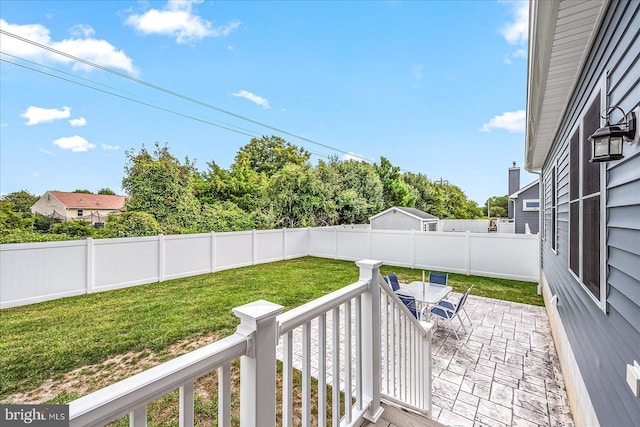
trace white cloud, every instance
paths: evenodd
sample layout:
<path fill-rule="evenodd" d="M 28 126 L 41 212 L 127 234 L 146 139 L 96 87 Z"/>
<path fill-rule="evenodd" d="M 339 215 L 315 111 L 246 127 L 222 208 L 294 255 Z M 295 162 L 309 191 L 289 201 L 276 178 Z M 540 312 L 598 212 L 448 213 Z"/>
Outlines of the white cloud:
<path fill-rule="evenodd" d="M 517 1 L 512 3 L 514 12 L 514 19 L 501 30 L 501 33 L 508 43 L 514 45 L 522 45 L 527 43 L 528 37 L 529 1 Z"/>
<path fill-rule="evenodd" d="M 72 38 L 56 41 L 51 39 L 49 29 L 40 24 L 31 24 L 25 25 L 11 24 L 0 18 L 0 29 L 38 43 L 103 66 L 123 70 L 131 74 L 137 74 L 137 71 L 133 65 L 132 60 L 122 50 L 118 50 L 106 40 L 101 40 L 89 37 L 95 32 L 91 27 L 83 25 L 74 26 L 71 30 Z M 74 70 L 81 69 L 89 71 L 91 67 L 68 58 L 54 53 L 7 35 L 1 33 L 0 41 L 3 51 L 27 59 L 67 64 L 72 64 Z"/>
<path fill-rule="evenodd" d="M 41 175 L 37 172 L 33 172 L 33 176 L 35 177 L 39 177 Z"/>
<path fill-rule="evenodd" d="M 119 149 L 119 146 L 115 145 L 101 144 L 101 147 L 105 150 L 114 151 Z"/>
<path fill-rule="evenodd" d="M 87 38 L 91 37 L 95 35 L 95 31 L 91 26 L 87 25 L 79 24 L 75 24 L 69 31 L 71 35 L 79 38 L 84 37 L 82 38 Z"/>
<path fill-rule="evenodd" d="M 58 139 L 53 142 L 53 144 L 64 150 L 70 150 L 73 152 L 85 152 L 91 149 L 95 148 L 95 144 L 91 144 L 84 138 L 80 136 L 76 135 L 71 137 L 63 137 Z"/>
<path fill-rule="evenodd" d="M 240 21 L 234 20 L 225 25 L 214 27 L 212 23 L 202 18 L 193 12 L 192 6 L 204 0 L 170 0 L 167 4 L 164 9 L 152 9 L 142 14 L 132 14 L 124 22 L 145 34 L 155 34 L 168 35 L 176 38 L 177 43 L 186 43 L 198 40 L 207 37 L 226 37 L 240 26 Z"/>
<path fill-rule="evenodd" d="M 70 125 L 74 127 L 80 127 L 85 126 L 87 122 L 85 118 L 83 117 L 79 117 L 81 118 L 73 119 L 69 120 Z"/>
<path fill-rule="evenodd" d="M 44 154 L 54 156 L 52 155 L 56 155 L 54 153 L 45 149 L 41 147 L 38 147 L 38 151 Z"/>
<path fill-rule="evenodd" d="M 491 129 L 503 129 L 512 132 L 524 132 L 526 119 L 526 110 L 518 110 L 513 112 L 506 112 L 501 115 L 493 117 L 488 123 L 485 123 L 481 129 L 482 132 L 490 132 Z"/>
<path fill-rule="evenodd" d="M 46 122 L 51 122 L 58 119 L 62 119 L 69 118 L 71 113 L 70 108 L 71 107 L 63 106 L 61 110 L 57 109 L 49 109 L 31 106 L 29 106 L 26 111 L 19 116 L 28 119 L 26 125 L 33 125 Z"/>
<path fill-rule="evenodd" d="M 231 94 L 232 96 L 237 97 L 244 98 L 268 110 L 270 107 L 268 100 L 260 96 L 254 94 L 245 90 L 241 90 L 241 91 Z"/>

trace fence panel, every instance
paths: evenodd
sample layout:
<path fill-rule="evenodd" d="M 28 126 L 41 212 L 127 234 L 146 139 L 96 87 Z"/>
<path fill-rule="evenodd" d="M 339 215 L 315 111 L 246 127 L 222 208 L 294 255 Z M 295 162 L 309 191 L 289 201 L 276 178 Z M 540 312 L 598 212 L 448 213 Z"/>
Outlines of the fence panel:
<path fill-rule="evenodd" d="M 386 264 L 401 266 L 411 267 L 413 263 L 413 233 L 405 231 L 391 231 L 371 230 L 371 258 L 381 260 Z"/>
<path fill-rule="evenodd" d="M 164 270 L 163 279 L 171 279 L 212 272 L 212 254 L 211 233 L 205 234 L 195 234 L 164 236 Z"/>
<path fill-rule="evenodd" d="M 253 261 L 253 233 L 250 231 L 242 232 L 216 233 L 215 238 L 215 271 L 220 270 L 252 265 Z"/>
<path fill-rule="evenodd" d="M 337 239 L 337 258 L 343 260 L 353 260 L 351 261 L 370 258 L 370 237 L 369 230 L 363 229 L 356 229 L 346 228 L 344 229 L 340 229 L 336 237 Z"/>
<path fill-rule="evenodd" d="M 159 236 L 148 237 L 107 239 L 94 240 L 93 253 L 93 291 L 102 291 L 155 282 L 160 280 Z"/>
<path fill-rule="evenodd" d="M 416 233 L 415 238 L 415 267 L 419 268 L 462 273 L 466 273 L 466 233 L 448 233 L 430 232 L 428 233 Z"/>
<path fill-rule="evenodd" d="M 70 242 L 55 242 L 0 245 L 0 308 L 6 308 L 39 302 L 69 296 L 82 294 L 86 292 L 87 269 L 87 241 L 72 241 Z"/>
<path fill-rule="evenodd" d="M 255 263 L 264 263 L 282 260 L 284 256 L 284 244 L 283 237 L 284 235 L 283 230 L 267 230 L 263 231 L 255 231 Z"/>
<path fill-rule="evenodd" d="M 469 247 L 470 259 L 470 274 L 484 276 L 506 278 L 538 282 L 538 235 L 527 235 L 505 234 L 493 235 L 471 234 Z"/>
<path fill-rule="evenodd" d="M 338 232 L 343 232 L 345 231 L 330 227 L 325 228 L 313 228 L 309 229 L 309 255 L 327 258 L 336 258 L 336 237 Z"/>

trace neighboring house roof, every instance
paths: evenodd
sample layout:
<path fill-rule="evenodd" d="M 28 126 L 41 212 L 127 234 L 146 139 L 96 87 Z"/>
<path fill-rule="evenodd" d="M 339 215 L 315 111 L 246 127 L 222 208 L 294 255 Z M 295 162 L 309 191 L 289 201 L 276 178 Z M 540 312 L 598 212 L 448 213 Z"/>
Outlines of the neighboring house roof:
<path fill-rule="evenodd" d="M 420 220 L 438 220 L 439 218 L 430 214 L 415 208 L 394 206 L 369 218 L 370 221 L 378 217 L 394 210 L 410 216 Z"/>
<path fill-rule="evenodd" d="M 515 192 L 511 195 L 509 195 L 509 199 L 516 199 L 522 193 L 539 184 L 539 179 L 537 179 L 532 182 L 524 187 L 523 187 L 516 192 Z"/>
<path fill-rule="evenodd" d="M 530 6 L 529 60 L 527 96 L 527 122 L 525 149 L 525 169 L 532 171 L 540 171 L 555 138 L 576 85 L 591 45 L 604 13 L 607 0 L 580 1 L 568 0 L 557 1 L 531 1 Z"/>
<path fill-rule="evenodd" d="M 94 209 L 97 210 L 119 210 L 124 208 L 125 202 L 127 197 L 118 195 L 108 195 L 64 192 L 54 191 L 49 191 L 48 193 L 55 197 L 68 208 Z"/>

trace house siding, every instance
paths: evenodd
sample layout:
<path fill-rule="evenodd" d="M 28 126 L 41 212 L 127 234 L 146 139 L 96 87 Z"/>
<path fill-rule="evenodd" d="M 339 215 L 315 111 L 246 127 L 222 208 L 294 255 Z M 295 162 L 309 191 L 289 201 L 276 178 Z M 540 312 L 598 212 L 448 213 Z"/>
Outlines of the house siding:
<path fill-rule="evenodd" d="M 51 215 L 54 211 L 59 214 L 66 216 L 67 214 L 67 207 L 58 199 L 54 196 L 47 192 L 42 196 L 40 197 L 32 207 L 31 210 L 34 213 L 39 213 L 43 215 Z"/>
<path fill-rule="evenodd" d="M 579 369 L 600 424 L 604 426 L 637 426 L 640 419 L 640 398 L 634 396 L 626 383 L 626 365 L 640 359 L 640 146 L 624 144 L 624 160 L 606 163 L 604 198 L 606 209 L 606 241 L 601 243 L 606 254 L 606 292 L 606 313 L 602 308 L 578 282 L 569 269 L 569 142 L 573 129 L 604 72 L 608 71 L 606 106 L 617 105 L 628 112 L 640 103 L 640 1 L 612 1 L 608 6 L 570 102 L 556 140 L 543 168 L 544 190 L 544 207 L 550 206 L 552 195 L 550 191 L 551 170 L 557 167 L 558 244 L 556 253 L 551 247 L 551 216 L 548 209 L 543 210 L 545 223 L 541 257 L 542 267 L 552 294 L 558 295 L 558 310 Z"/>
<path fill-rule="evenodd" d="M 515 233 L 525 234 L 525 224 L 529 224 L 529 226 L 531 233 L 535 234 L 539 232 L 539 211 L 524 211 L 524 200 L 535 200 L 539 199 L 539 184 L 537 184 L 519 194 L 517 199 L 515 199 Z"/>
<path fill-rule="evenodd" d="M 371 229 L 384 230 L 421 230 L 421 221 L 406 214 L 399 211 L 391 211 L 371 220 Z"/>

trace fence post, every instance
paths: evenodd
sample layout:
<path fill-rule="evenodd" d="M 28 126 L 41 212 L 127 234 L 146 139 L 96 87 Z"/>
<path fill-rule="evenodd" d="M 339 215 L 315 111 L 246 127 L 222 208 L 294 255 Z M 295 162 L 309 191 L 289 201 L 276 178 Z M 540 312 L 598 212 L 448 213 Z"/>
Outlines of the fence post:
<path fill-rule="evenodd" d="M 470 257 L 471 252 L 470 249 L 470 242 L 471 232 L 466 230 L 465 235 L 465 267 L 466 275 L 470 275 L 470 266 L 471 262 Z"/>
<path fill-rule="evenodd" d="M 158 282 L 164 282 L 164 270 L 165 250 L 164 235 L 159 233 L 158 238 L 158 244 L 159 242 L 158 249 Z"/>
<path fill-rule="evenodd" d="M 283 235 L 283 260 L 286 260 L 287 248 L 287 229 L 285 228 L 282 229 Z"/>
<path fill-rule="evenodd" d="M 338 260 L 338 228 L 336 227 L 335 226 L 334 231 L 335 246 L 334 251 L 334 259 Z"/>
<path fill-rule="evenodd" d="M 257 251 L 256 244 L 256 231 L 254 228 L 252 231 L 252 265 L 255 265 L 257 256 L 256 255 Z"/>
<path fill-rule="evenodd" d="M 87 267 L 86 274 L 87 272 L 86 283 L 86 293 L 88 294 L 93 293 L 94 283 L 94 257 L 93 253 L 94 245 L 93 238 L 90 237 L 86 239 L 87 250 L 86 253 L 87 257 L 86 259 Z"/>
<path fill-rule="evenodd" d="M 277 324 L 277 315 L 284 310 L 283 306 L 263 300 L 259 300 L 233 309 L 234 314 L 240 318 L 241 322 L 237 329 L 237 333 L 247 336 L 249 341 L 246 355 L 241 357 L 240 366 L 240 427 L 261 426 L 276 426 L 276 347 L 278 339 Z"/>
<path fill-rule="evenodd" d="M 215 272 L 216 270 L 216 233 L 212 231 L 210 234 L 211 236 L 211 272 Z"/>
<path fill-rule="evenodd" d="M 415 252 L 416 254 L 415 247 L 416 243 L 415 238 L 416 240 L 416 235 L 415 230 L 411 230 L 411 269 L 415 269 L 416 262 L 415 261 Z"/>
<path fill-rule="evenodd" d="M 362 315 L 364 324 L 369 323 L 369 327 L 362 328 L 362 374 L 363 400 L 365 405 L 369 403 L 368 409 L 364 417 L 375 424 L 385 410 L 380 406 L 381 394 L 380 386 L 381 380 L 380 366 L 381 342 L 380 307 L 379 268 L 383 261 L 371 260 L 360 260 L 355 263 L 360 269 L 359 280 L 370 282 L 369 291 L 362 294 Z"/>

